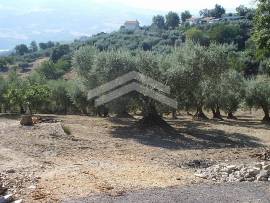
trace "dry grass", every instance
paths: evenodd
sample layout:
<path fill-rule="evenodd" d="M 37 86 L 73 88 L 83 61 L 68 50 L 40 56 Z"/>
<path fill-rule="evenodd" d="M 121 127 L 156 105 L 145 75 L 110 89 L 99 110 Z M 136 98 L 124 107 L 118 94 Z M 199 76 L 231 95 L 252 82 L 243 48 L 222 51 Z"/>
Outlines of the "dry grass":
<path fill-rule="evenodd" d="M 189 116 L 180 116 L 178 120 L 167 120 L 176 130 L 178 134 L 165 136 L 153 131 L 141 131 L 132 127 L 135 121 L 131 119 L 112 119 L 77 116 L 60 116 L 59 120 L 63 120 L 63 130 L 60 124 L 39 124 L 33 127 L 21 127 L 17 118 L 0 118 L 0 171 L 12 168 L 18 173 L 26 173 L 39 178 L 36 184 L 37 188 L 33 191 L 27 188 L 33 183 L 25 182 L 19 195 L 29 202 L 56 202 L 70 197 L 75 198 L 104 192 L 113 195 L 121 195 L 126 191 L 146 188 L 163 187 L 178 185 L 194 184 L 203 181 L 193 177 L 194 169 L 184 167 L 188 161 L 197 160 L 208 160 L 214 162 L 244 163 L 257 160 L 249 155 L 260 152 L 265 147 L 270 147 L 270 126 L 260 122 L 262 116 L 260 112 L 255 112 L 251 115 L 247 112 L 239 112 L 239 120 L 235 121 L 209 121 L 205 122 L 193 121 Z M 62 130 L 73 133 L 68 136 L 62 135 Z M 38 197 L 42 199 L 33 200 Z"/>

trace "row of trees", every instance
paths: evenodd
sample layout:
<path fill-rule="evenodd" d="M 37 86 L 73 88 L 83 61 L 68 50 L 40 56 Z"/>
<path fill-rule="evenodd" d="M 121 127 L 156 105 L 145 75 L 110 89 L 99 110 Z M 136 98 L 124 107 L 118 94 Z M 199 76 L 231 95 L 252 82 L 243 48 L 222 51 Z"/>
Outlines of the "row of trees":
<path fill-rule="evenodd" d="M 110 34 L 101 34 L 93 37 L 83 44 L 59 45 L 53 47 L 50 60 L 44 63 L 27 78 L 21 79 L 16 72 L 11 72 L 7 79 L 0 78 L 0 102 L 2 106 L 2 111 L 19 111 L 23 112 L 27 110 L 43 113 L 77 113 L 106 115 L 110 112 L 119 115 L 126 115 L 132 111 L 142 111 L 146 122 L 160 122 L 158 114 L 171 111 L 171 109 L 144 96 L 133 92 L 127 95 L 96 109 L 93 102 L 87 100 L 87 91 L 131 71 L 137 71 L 170 86 L 172 90 L 172 95 L 179 103 L 178 110 L 195 111 L 194 116 L 198 118 L 206 118 L 204 111 L 211 111 L 214 118 L 222 119 L 220 111 L 224 111 L 232 120 L 236 111 L 241 107 L 256 108 L 262 109 L 265 114 L 263 120 L 269 121 L 270 95 L 270 65 L 269 56 L 270 44 L 269 16 L 264 14 L 270 10 L 269 1 L 260 0 L 254 22 L 254 35 L 250 38 L 250 25 L 238 23 L 217 24 L 213 26 L 186 27 L 182 30 L 165 30 L 153 32 L 150 27 L 136 32 L 128 33 L 117 32 Z M 175 19 L 175 13 L 171 13 L 166 16 L 166 22 L 160 24 L 157 15 L 155 21 L 157 25 L 176 26 Z M 64 75 L 70 71 L 72 65 L 77 74 L 73 76 L 73 80 L 65 80 Z M 152 44 L 156 44 L 167 51 L 153 50 Z M 139 41 L 144 41 L 139 48 Z M 189 16 L 187 12 L 182 16 Z M 240 48 L 241 43 L 245 45 Z"/>
<path fill-rule="evenodd" d="M 7 81 L 1 79 L 1 103 L 5 105 L 4 109 L 17 110 L 25 111 L 27 106 L 31 111 L 37 112 L 76 113 L 94 113 L 98 111 L 93 105 L 93 101 L 87 101 L 86 95 L 88 90 L 110 81 L 115 78 L 131 71 L 137 71 L 155 79 L 168 85 L 172 88 L 172 96 L 179 102 L 179 109 L 197 112 L 193 115 L 199 118 L 206 118 L 203 109 L 208 110 L 212 112 L 214 118 L 222 119 L 220 111 L 223 110 L 228 116 L 228 118 L 235 118 L 233 113 L 243 106 L 261 108 L 265 112 L 264 120 L 269 120 L 270 94 L 270 83 L 269 78 L 265 75 L 259 76 L 255 78 L 245 78 L 241 73 L 234 69 L 234 65 L 239 62 L 231 61 L 231 54 L 236 48 L 231 45 L 223 45 L 212 43 L 208 47 L 189 41 L 180 47 L 175 49 L 171 54 L 165 55 L 161 55 L 142 51 L 132 52 L 124 50 L 100 52 L 95 48 L 91 46 L 83 47 L 76 51 L 73 58 L 73 64 L 78 76 L 77 80 L 69 81 L 65 81 L 62 77 L 68 70 L 69 64 L 61 60 L 55 63 L 52 61 L 44 63 L 38 70 L 25 80 L 18 77 L 15 72 L 11 73 Z M 142 95 L 135 93 L 130 94 L 104 106 L 111 112 L 120 115 L 126 114 L 132 110 L 141 110 L 146 117 L 156 115 L 159 113 L 168 112 L 172 110 Z"/>
<path fill-rule="evenodd" d="M 31 42 L 29 48 L 27 45 L 23 44 L 17 45 L 15 48 L 15 53 L 18 55 L 23 55 L 29 53 L 33 53 L 38 51 L 38 49 L 43 50 L 51 48 L 55 46 L 57 44 L 53 43 L 55 42 L 49 41 L 46 43 L 39 43 L 39 44 L 38 46 L 36 41 L 33 41 Z"/>
<path fill-rule="evenodd" d="M 165 17 L 165 18 L 161 15 L 157 15 L 153 17 L 152 22 L 152 27 L 155 27 L 159 29 L 174 29 L 179 26 L 180 22 L 182 23 L 182 24 L 186 22 L 186 20 L 191 18 L 192 16 L 190 12 L 186 10 L 180 14 L 180 16 L 175 12 L 169 12 Z M 209 17 L 220 18 L 226 14 L 226 10 L 220 5 L 216 4 L 214 8 L 212 9 L 203 9 L 199 12 L 201 17 Z M 255 11 L 256 10 L 252 9 L 246 7 L 242 5 L 240 5 L 240 6 L 236 8 L 236 14 L 250 20 L 254 17 Z M 230 13 L 229 12 L 228 16 L 232 16 L 234 14 Z"/>

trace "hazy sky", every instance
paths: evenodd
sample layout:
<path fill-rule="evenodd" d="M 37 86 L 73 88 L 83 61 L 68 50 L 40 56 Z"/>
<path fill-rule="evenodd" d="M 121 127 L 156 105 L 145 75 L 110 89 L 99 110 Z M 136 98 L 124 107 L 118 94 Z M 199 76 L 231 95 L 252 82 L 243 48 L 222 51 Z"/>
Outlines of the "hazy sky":
<path fill-rule="evenodd" d="M 215 4 L 219 4 L 226 8 L 227 12 L 234 12 L 235 8 L 241 4 L 251 7 L 254 6 L 254 0 L 165 0 L 0 0 L 0 49 L 9 49 L 20 43 L 28 43 L 32 40 L 43 41 L 51 40 L 62 41 L 71 40 L 84 35 L 89 36 L 101 31 L 110 32 L 119 28 L 125 20 L 138 19 L 142 25 L 146 25 L 151 24 L 152 16 L 158 14 L 165 14 L 169 11 L 175 11 L 179 13 L 185 10 L 190 10 L 193 15 L 198 15 L 198 11 L 205 8 L 213 8 Z"/>

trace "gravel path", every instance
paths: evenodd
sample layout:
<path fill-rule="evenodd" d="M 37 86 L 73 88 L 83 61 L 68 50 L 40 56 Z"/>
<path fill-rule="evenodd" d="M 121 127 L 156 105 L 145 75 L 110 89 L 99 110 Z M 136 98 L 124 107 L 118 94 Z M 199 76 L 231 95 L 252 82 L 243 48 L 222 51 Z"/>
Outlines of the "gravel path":
<path fill-rule="evenodd" d="M 102 196 L 96 196 L 75 200 L 70 200 L 63 203 L 79 203 L 83 202 L 90 203 L 94 202 L 97 203 L 138 203 L 136 202 L 145 203 L 176 203 L 183 202 L 196 203 L 194 202 L 205 203 L 228 202 L 232 203 L 237 202 L 245 203 L 249 202 L 256 203 L 270 203 L 270 184 L 261 182 L 259 183 L 246 183 L 230 183 L 218 185 L 201 185 L 190 187 L 181 187 L 161 189 L 144 190 L 125 194 L 124 196 L 114 197 L 104 195 Z"/>

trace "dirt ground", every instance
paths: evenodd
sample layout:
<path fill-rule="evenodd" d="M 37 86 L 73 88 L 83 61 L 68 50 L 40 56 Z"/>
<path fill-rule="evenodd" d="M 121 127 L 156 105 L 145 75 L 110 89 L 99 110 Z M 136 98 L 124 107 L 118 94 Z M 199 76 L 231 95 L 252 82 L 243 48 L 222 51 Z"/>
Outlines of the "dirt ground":
<path fill-rule="evenodd" d="M 194 169 L 191 163 L 196 160 L 209 164 L 225 162 L 236 163 L 248 163 L 257 160 L 249 155 L 260 152 L 265 148 L 270 148 L 270 125 L 260 122 L 262 117 L 261 112 L 241 112 L 237 114 L 239 119 L 235 121 L 218 121 L 210 120 L 205 122 L 199 121 L 193 121 L 191 117 L 183 115 L 176 120 L 166 119 L 176 130 L 175 135 L 165 135 L 156 131 L 141 131 L 134 127 L 136 119 L 100 118 L 81 116 L 59 116 L 49 115 L 53 118 L 62 121 L 57 123 L 41 123 L 31 127 L 23 127 L 19 125 L 19 118 L 14 117 L 0 116 L 0 180 L 9 187 L 10 192 L 14 192 L 19 199 L 23 198 L 27 202 L 60 202 L 64 200 L 79 198 L 99 194 L 105 194 L 113 196 L 120 196 L 128 192 L 143 189 L 164 188 L 172 186 L 182 186 L 203 183 L 207 181 L 194 177 Z M 66 135 L 61 126 L 71 129 L 71 135 Z"/>

